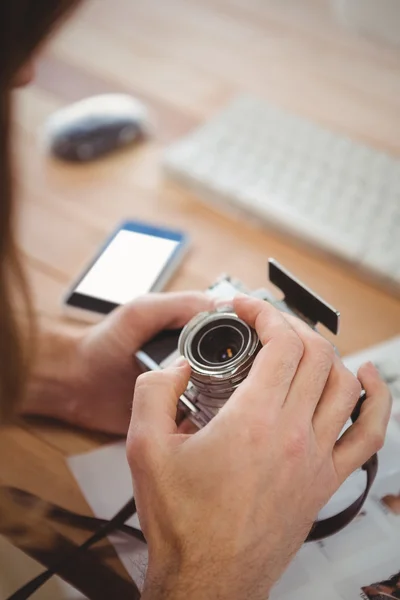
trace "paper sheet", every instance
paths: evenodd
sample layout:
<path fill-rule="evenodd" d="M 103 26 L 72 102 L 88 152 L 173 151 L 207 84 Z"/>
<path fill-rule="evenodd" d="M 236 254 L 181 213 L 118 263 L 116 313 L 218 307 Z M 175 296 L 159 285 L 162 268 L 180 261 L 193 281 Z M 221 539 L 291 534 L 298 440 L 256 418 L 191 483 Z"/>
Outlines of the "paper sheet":
<path fill-rule="evenodd" d="M 393 411 L 386 444 L 380 455 L 379 474 L 363 510 L 357 519 L 342 532 L 323 542 L 305 544 L 271 595 L 272 600 L 355 600 L 361 597 L 367 600 L 382 600 L 386 598 L 400 598 L 400 337 L 347 358 L 346 363 L 354 373 L 363 362 L 371 360 L 378 366 L 391 388 L 394 399 Z M 98 517 L 111 518 L 128 501 L 132 494 L 131 477 L 125 454 L 125 443 L 118 443 L 69 459 L 69 466 L 93 511 Z M 145 545 L 124 536 L 110 538 L 125 567 L 137 584 L 141 587 L 146 569 L 147 557 Z M 364 482 L 362 473 L 357 473 L 348 480 L 323 511 L 323 516 L 335 513 L 357 496 Z M 136 517 L 129 524 L 139 525 Z"/>

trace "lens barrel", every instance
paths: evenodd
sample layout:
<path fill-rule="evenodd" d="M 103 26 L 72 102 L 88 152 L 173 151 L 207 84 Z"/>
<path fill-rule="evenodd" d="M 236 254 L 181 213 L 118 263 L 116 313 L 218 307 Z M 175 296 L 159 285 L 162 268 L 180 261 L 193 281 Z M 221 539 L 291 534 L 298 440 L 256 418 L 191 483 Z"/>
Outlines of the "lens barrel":
<path fill-rule="evenodd" d="M 191 382 L 202 396 L 202 403 L 212 406 L 222 406 L 242 381 L 247 377 L 255 357 L 261 348 L 261 344 L 255 330 L 250 327 L 233 312 L 224 310 L 219 310 L 212 312 L 202 313 L 195 317 L 183 330 L 180 337 L 178 347 L 180 352 L 188 361 L 192 369 Z"/>

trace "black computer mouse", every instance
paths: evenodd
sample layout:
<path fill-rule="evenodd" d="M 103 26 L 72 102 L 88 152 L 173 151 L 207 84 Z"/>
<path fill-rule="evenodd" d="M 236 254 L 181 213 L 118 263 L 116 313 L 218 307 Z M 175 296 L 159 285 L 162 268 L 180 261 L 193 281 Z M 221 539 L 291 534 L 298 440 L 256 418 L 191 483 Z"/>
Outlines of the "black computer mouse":
<path fill-rule="evenodd" d="M 121 94 L 106 94 L 88 98 L 63 108 L 52 114 L 46 122 L 43 131 L 43 138 L 46 147 L 51 154 L 62 160 L 76 162 L 89 162 L 111 153 L 116 150 L 143 139 L 151 133 L 150 117 L 146 108 L 140 101 L 127 95 Z"/>

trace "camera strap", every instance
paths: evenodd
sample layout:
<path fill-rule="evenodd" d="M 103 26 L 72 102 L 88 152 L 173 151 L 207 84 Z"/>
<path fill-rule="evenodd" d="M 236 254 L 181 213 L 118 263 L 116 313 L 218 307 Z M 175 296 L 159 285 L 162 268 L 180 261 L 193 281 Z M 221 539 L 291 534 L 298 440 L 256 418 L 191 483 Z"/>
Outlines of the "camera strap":
<path fill-rule="evenodd" d="M 331 517 L 315 522 L 305 542 L 319 541 L 339 532 L 355 519 L 361 510 L 366 500 L 377 475 L 378 467 L 378 457 L 376 453 L 362 466 L 362 470 L 365 471 L 367 477 L 366 486 L 363 493 L 348 507 L 341 512 Z M 360 415 L 361 409 L 363 404 L 367 398 L 365 390 L 362 390 L 360 397 L 351 415 L 351 420 L 354 425 Z"/>
<path fill-rule="evenodd" d="M 56 574 L 73 585 L 91 600 L 107 600 L 111 597 L 117 597 L 121 600 L 140 600 L 140 593 L 133 581 L 128 581 L 114 573 L 111 568 L 104 565 L 104 563 L 94 557 L 88 557 L 91 553 L 86 552 L 93 546 L 115 532 L 123 532 L 145 543 L 145 538 L 140 530 L 126 525 L 126 521 L 136 513 L 136 506 L 133 497 L 110 521 L 78 515 L 54 505 L 49 505 L 51 509 L 49 515 L 56 521 L 69 524 L 85 530 L 95 530 L 94 534 L 80 546 L 68 545 L 66 551 L 53 565 L 15 592 L 8 600 L 27 600 L 40 588 Z M 75 583 L 76 575 L 79 570 L 84 574 L 84 580 L 82 586 Z M 16 490 L 11 490 L 14 494 L 34 498 L 29 494 Z M 46 556 L 51 556 L 51 551 Z"/>
<path fill-rule="evenodd" d="M 376 454 L 362 466 L 362 470 L 366 472 L 367 480 L 366 486 L 364 492 L 348 507 L 341 512 L 331 517 L 315 522 L 305 542 L 313 542 L 321 540 L 339 532 L 353 521 L 357 516 L 363 507 L 376 476 L 378 468 L 378 458 Z"/>

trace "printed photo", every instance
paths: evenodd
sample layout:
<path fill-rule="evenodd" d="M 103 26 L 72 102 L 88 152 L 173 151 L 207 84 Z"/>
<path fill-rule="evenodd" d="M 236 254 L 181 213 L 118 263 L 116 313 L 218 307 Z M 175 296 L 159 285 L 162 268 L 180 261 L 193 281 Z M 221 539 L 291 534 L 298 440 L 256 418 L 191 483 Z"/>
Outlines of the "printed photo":
<path fill-rule="evenodd" d="M 388 579 L 380 582 L 374 583 L 365 587 L 362 587 L 362 591 L 366 599 L 371 600 L 386 600 L 391 599 L 396 600 L 400 600 L 400 571 Z"/>
<path fill-rule="evenodd" d="M 335 585 L 335 590 L 339 593 L 344 600 L 356 600 L 361 597 L 365 600 L 400 600 L 400 554 L 397 547 L 392 546 L 387 548 L 387 551 L 381 553 L 381 559 L 386 554 L 386 562 L 377 564 L 372 556 L 369 556 L 371 562 L 365 561 L 363 570 L 360 572 L 355 571 L 353 575 L 339 583 Z"/>
<path fill-rule="evenodd" d="M 397 473 L 383 479 L 378 478 L 372 489 L 370 497 L 372 499 L 377 503 L 387 516 L 400 517 L 400 474 Z M 398 459 L 400 463 L 400 453 Z M 399 523 L 400 525 L 400 518 Z"/>
<path fill-rule="evenodd" d="M 400 516 L 400 488 L 398 494 L 389 494 L 381 498 L 381 502 L 387 509 L 390 513 L 396 516 Z"/>

